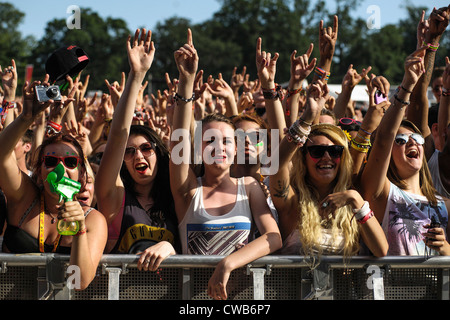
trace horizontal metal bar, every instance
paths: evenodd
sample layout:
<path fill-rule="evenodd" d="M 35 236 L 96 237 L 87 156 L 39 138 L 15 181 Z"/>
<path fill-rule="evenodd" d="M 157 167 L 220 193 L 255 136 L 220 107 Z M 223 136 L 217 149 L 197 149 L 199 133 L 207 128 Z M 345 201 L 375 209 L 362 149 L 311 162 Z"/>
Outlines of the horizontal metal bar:
<path fill-rule="evenodd" d="M 438 256 L 427 259 L 420 256 L 391 256 L 380 258 L 361 256 L 356 256 L 349 259 L 345 259 L 341 256 L 324 256 L 320 258 L 320 263 L 326 264 L 331 268 L 360 268 L 369 265 L 388 265 L 393 268 L 450 268 L 450 257 L 442 256 Z M 180 254 L 169 257 L 162 262 L 161 267 L 172 268 L 203 268 L 214 267 L 225 257 L 221 256 L 185 255 Z M 20 254 L 0 253 L 0 263 L 6 262 L 8 266 L 41 266 L 46 265 L 51 259 L 58 259 L 62 262 L 69 262 L 70 255 L 46 254 Z M 310 263 L 309 257 L 299 256 L 293 256 L 269 255 L 251 262 L 251 267 L 265 267 L 270 264 L 272 268 L 281 268 L 308 267 Z M 135 255 L 120 254 L 116 255 L 112 254 L 107 254 L 102 257 L 100 264 L 105 264 L 108 266 L 121 266 L 126 263 L 129 267 L 136 267 L 139 256 Z"/>

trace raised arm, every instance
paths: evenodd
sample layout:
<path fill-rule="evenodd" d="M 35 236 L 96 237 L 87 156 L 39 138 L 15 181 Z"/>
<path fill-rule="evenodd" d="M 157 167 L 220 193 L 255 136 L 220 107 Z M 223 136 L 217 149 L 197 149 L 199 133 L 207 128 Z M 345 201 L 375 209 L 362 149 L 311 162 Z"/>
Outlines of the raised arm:
<path fill-rule="evenodd" d="M 14 119 L 14 105 L 16 96 L 17 82 L 17 71 L 16 64 L 14 59 L 11 59 L 11 66 L 3 70 L 0 65 L 0 72 L 2 80 L 2 85 L 4 93 L 4 96 L 2 104 L 3 112 L 4 113 L 1 118 L 2 122 L 3 128 L 7 127 Z"/>
<path fill-rule="evenodd" d="M 330 73 L 332 62 L 334 55 L 338 34 L 338 18 L 335 14 L 333 22 L 333 27 L 328 27 L 324 28 L 324 24 L 323 20 L 320 21 L 319 30 L 319 42 L 320 58 L 318 62 L 316 71 L 313 82 L 314 82 L 320 79 L 322 82 L 327 83 Z"/>
<path fill-rule="evenodd" d="M 389 191 L 389 181 L 387 177 L 387 173 L 391 156 L 392 148 L 396 134 L 405 114 L 406 105 L 409 103 L 410 93 L 416 84 L 419 78 L 424 73 L 424 67 L 423 58 L 428 46 L 424 46 L 407 57 L 405 64 L 405 72 L 403 80 L 400 87 L 401 89 L 391 100 L 391 105 L 387 110 L 378 128 L 373 146 L 367 163 L 363 173 L 361 182 L 364 192 L 363 197 L 370 201 L 376 215 L 380 221 L 384 212 Z"/>
<path fill-rule="evenodd" d="M 407 111 L 407 119 L 414 123 L 422 133 L 425 139 L 425 153 L 428 160 L 434 152 L 434 144 L 430 129 L 428 125 L 428 113 L 429 105 L 427 93 L 434 67 L 436 54 L 440 40 L 449 22 L 450 10 L 449 6 L 438 9 L 434 9 L 431 14 L 428 21 L 428 27 L 425 32 L 424 37 L 424 44 L 418 43 L 418 47 L 429 45 L 424 58 L 425 72 L 418 82 L 411 94 L 411 103 Z M 419 25 L 423 24 L 422 20 Z"/>
<path fill-rule="evenodd" d="M 297 51 L 295 50 L 291 55 L 290 62 L 291 60 L 291 67 L 290 71 L 291 75 L 287 91 L 287 95 L 283 102 L 286 104 L 286 108 L 290 111 L 286 113 L 286 120 L 287 126 L 290 126 L 297 120 L 299 112 L 299 99 L 303 86 L 303 81 L 310 75 L 314 68 L 318 58 L 314 58 L 310 63 L 309 60 L 315 46 L 311 43 L 306 53 L 297 57 L 296 58 Z"/>
<path fill-rule="evenodd" d="M 194 174 L 190 168 L 190 159 L 191 147 L 190 138 L 192 115 L 192 107 L 194 96 L 194 85 L 199 59 L 198 55 L 193 43 L 192 31 L 188 28 L 187 42 L 174 53 L 175 62 L 179 71 L 179 81 L 177 91 L 175 95 L 176 102 L 173 117 L 173 124 L 171 144 L 170 178 L 172 194 L 173 194 L 178 220 L 182 220 L 187 209 L 194 194 L 194 190 L 197 185 L 196 179 Z"/>
<path fill-rule="evenodd" d="M 116 107 L 103 157 L 96 177 L 95 186 L 100 211 L 104 213 L 109 223 L 119 211 L 123 195 L 123 184 L 120 178 L 120 171 L 134 113 L 137 96 L 147 72 L 150 68 L 154 59 L 155 49 L 154 43 L 151 40 L 151 31 L 144 29 L 137 29 L 132 42 L 131 35 L 127 40 L 127 51 L 130 67 L 130 72 L 123 92 Z"/>
<path fill-rule="evenodd" d="M 450 59 L 446 56 L 446 67 L 443 76 L 443 94 L 441 98 L 440 103 L 438 118 L 438 135 L 441 142 L 441 145 L 447 147 L 445 148 L 450 148 L 450 136 L 448 136 L 448 129 L 450 122 Z"/>
<path fill-rule="evenodd" d="M 30 127 L 37 116 L 53 103 L 53 99 L 43 103 L 39 103 L 36 98 L 35 90 L 35 86 L 40 84 L 40 80 L 32 83 L 25 83 L 23 90 L 23 97 L 24 101 L 22 113 L 8 126 L 0 133 L 0 187 L 4 192 L 7 198 L 9 204 L 19 201 L 23 198 L 23 195 L 32 190 L 32 182 L 18 167 L 14 151 L 16 145 L 28 128 Z"/>
<path fill-rule="evenodd" d="M 336 100 L 336 103 L 333 111 L 335 114 L 337 119 L 344 117 L 346 112 L 347 106 L 351 98 L 352 93 L 355 86 L 359 84 L 361 80 L 365 78 L 372 68 L 373 67 L 364 68 L 360 74 L 354 68 L 353 70 L 353 65 L 350 65 L 346 74 L 343 79 L 341 87 L 342 87 L 341 92 Z"/>

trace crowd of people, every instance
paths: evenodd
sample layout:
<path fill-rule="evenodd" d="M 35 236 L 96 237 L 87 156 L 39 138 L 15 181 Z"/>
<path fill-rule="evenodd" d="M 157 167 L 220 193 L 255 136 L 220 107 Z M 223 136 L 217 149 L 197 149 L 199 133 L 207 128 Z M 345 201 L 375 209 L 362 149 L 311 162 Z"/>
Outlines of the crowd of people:
<path fill-rule="evenodd" d="M 392 95 L 389 81 L 381 75 L 373 75 L 369 66 L 358 73 L 351 64 L 342 82 L 342 89 L 336 100 L 330 96 L 328 86 L 338 33 L 338 16 L 332 26 L 319 25 L 319 58 L 311 59 L 313 44 L 302 55 L 292 52 L 290 81 L 284 88 L 275 81 L 279 54 L 263 51 L 263 37 L 256 39 L 255 59 L 257 74 L 252 80 L 244 68 L 240 74 L 235 67 L 230 81 L 210 76 L 204 81 L 204 72 L 198 68 L 201 55 L 195 48 L 195 36 L 188 28 L 186 42 L 174 51 L 174 60 L 179 72 L 175 80 L 166 74 L 167 90 L 146 96 L 144 79 L 157 53 L 150 30 L 138 29 L 124 44 L 131 70 L 117 81 L 104 80 L 110 92 L 91 97 L 87 95 L 90 76 L 67 77 L 61 100 L 38 101 L 35 86 L 51 84 L 48 74 L 43 80 L 25 83 L 21 95 L 16 97 L 17 71 L 14 59 L 9 67 L 0 69 L 2 80 L 2 117 L 0 136 L 0 232 L 3 236 L 2 253 L 70 253 L 70 264 L 80 266 L 82 290 L 90 284 L 103 254 L 137 254 L 139 270 L 156 271 L 167 257 L 177 254 L 223 255 L 208 283 L 208 294 L 215 299 L 227 299 L 227 283 L 232 271 L 268 254 L 316 256 L 341 255 L 347 258 L 357 255 L 381 257 L 388 255 L 450 255 L 450 246 L 447 240 L 450 184 L 450 59 L 446 59 L 444 68 L 435 68 L 435 55 L 450 18 L 450 6 L 433 10 L 428 19 L 418 22 L 417 50 L 405 57 L 403 81 Z M 66 178 L 80 183 L 81 187 L 75 198 L 64 202 L 49 182 L 48 176 L 61 164 Z M 351 99 L 352 90 L 362 81 L 366 83 L 370 103 L 360 118 Z M 78 223 L 79 229 L 74 236 L 61 235 L 57 228 L 60 220 Z M 439 104 L 430 107 L 427 95 L 430 84 Z M 276 170 L 265 170 L 277 163 Z"/>

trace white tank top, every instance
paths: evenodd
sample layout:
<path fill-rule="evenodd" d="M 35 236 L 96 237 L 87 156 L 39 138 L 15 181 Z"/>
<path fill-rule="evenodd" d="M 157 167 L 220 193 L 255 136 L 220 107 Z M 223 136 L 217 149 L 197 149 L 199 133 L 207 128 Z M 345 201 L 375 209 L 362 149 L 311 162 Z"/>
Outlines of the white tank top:
<path fill-rule="evenodd" d="M 185 216 L 178 226 L 181 240 L 183 254 L 216 255 L 229 255 L 241 247 L 249 242 L 249 238 L 251 227 L 252 216 L 248 199 L 245 188 L 244 178 L 239 178 L 237 196 L 235 205 L 231 211 L 226 214 L 219 216 L 213 216 L 208 214 L 205 209 L 203 201 L 203 190 L 201 180 L 201 176 L 197 180 L 198 185 Z"/>

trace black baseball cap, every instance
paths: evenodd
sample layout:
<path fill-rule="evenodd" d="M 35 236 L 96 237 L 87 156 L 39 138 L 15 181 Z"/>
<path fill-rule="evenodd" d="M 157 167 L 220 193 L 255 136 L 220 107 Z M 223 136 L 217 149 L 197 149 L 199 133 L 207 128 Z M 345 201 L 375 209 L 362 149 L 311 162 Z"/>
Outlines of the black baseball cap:
<path fill-rule="evenodd" d="M 72 78 L 76 76 L 87 66 L 89 62 L 89 58 L 84 50 L 76 46 L 72 45 L 67 47 L 62 47 L 53 52 L 48 58 L 45 65 L 46 72 L 50 77 L 50 83 L 55 83 L 65 81 L 66 76 L 68 75 Z"/>

